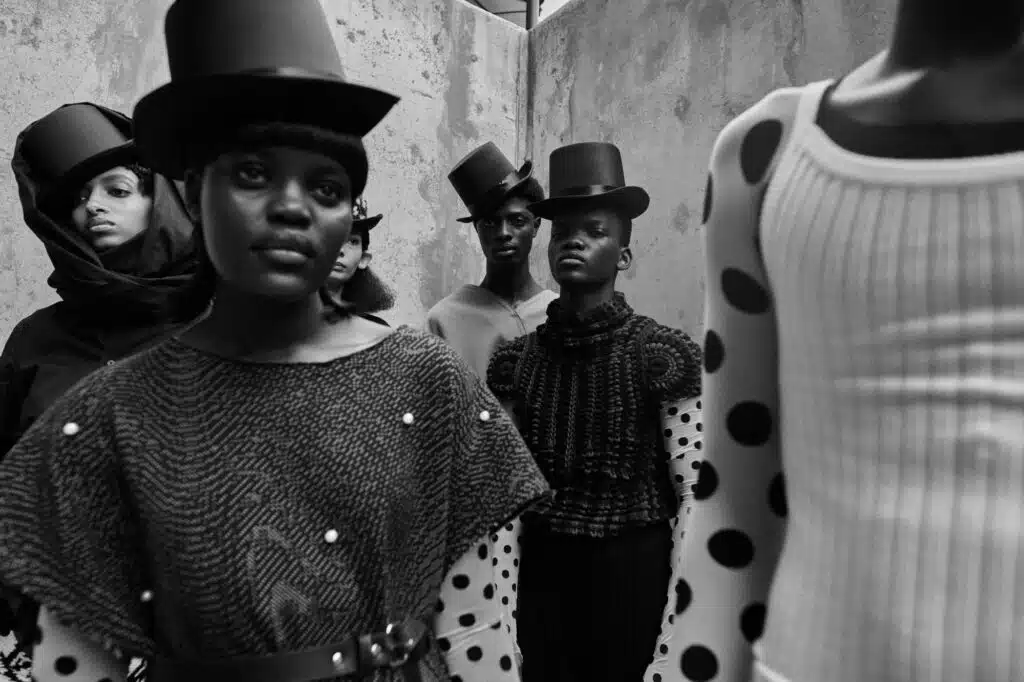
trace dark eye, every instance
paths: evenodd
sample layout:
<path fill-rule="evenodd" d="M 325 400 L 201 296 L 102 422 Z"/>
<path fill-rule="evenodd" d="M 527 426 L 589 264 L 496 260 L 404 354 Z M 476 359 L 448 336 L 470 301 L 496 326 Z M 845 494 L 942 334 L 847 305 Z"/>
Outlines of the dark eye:
<path fill-rule="evenodd" d="M 492 218 L 487 218 L 480 221 L 479 224 L 481 229 L 490 230 L 494 229 L 496 225 L 496 221 Z"/>
<path fill-rule="evenodd" d="M 263 165 L 255 162 L 244 162 L 236 166 L 235 173 L 238 179 L 247 184 L 261 184 L 267 180 L 267 174 Z"/>
<path fill-rule="evenodd" d="M 107 191 L 110 195 L 116 198 L 126 198 L 132 195 L 132 191 L 130 189 L 122 187 L 112 187 Z"/>
<path fill-rule="evenodd" d="M 524 216 L 520 215 L 516 215 L 511 218 L 510 222 L 514 227 L 521 228 L 527 225 L 528 219 Z"/>
<path fill-rule="evenodd" d="M 347 189 L 344 184 L 333 180 L 319 182 L 315 187 L 314 192 L 328 202 L 334 204 L 338 203 L 347 196 Z"/>

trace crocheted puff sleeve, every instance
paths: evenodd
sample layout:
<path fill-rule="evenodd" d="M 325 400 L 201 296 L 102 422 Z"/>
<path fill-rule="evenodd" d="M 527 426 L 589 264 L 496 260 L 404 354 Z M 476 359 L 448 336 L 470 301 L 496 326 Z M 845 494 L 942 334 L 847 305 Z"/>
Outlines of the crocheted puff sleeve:
<path fill-rule="evenodd" d="M 653 323 L 645 335 L 642 349 L 648 385 L 654 398 L 662 404 L 695 397 L 701 393 L 702 353 L 700 346 L 689 337 L 685 332 Z"/>
<path fill-rule="evenodd" d="M 104 645 L 143 657 L 155 649 L 149 633 L 146 602 L 141 598 L 147 587 L 140 532 L 119 465 L 116 411 L 102 389 L 103 369 L 73 387 L 35 422 L 0 465 L 0 580 L 48 607 L 59 618 Z"/>

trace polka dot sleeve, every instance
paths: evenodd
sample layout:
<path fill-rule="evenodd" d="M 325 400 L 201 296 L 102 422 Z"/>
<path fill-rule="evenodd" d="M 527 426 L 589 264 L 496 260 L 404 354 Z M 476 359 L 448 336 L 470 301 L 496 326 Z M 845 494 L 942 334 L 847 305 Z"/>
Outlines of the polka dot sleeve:
<path fill-rule="evenodd" d="M 706 452 L 694 494 L 694 506 L 682 548 L 681 566 L 673 590 L 675 628 L 663 654 L 671 664 L 662 671 L 649 670 L 644 682 L 749 682 L 753 643 L 761 634 L 766 614 L 764 606 L 780 550 L 785 511 L 777 425 L 778 387 L 775 320 L 770 285 L 758 248 L 758 218 L 764 190 L 798 101 L 799 89 L 774 93 L 729 124 L 716 141 L 704 203 L 706 230 L 706 309 L 702 397 Z"/>
<path fill-rule="evenodd" d="M 121 660 L 108 650 L 77 630 L 60 624 L 54 615 L 45 607 L 40 607 L 35 646 L 33 653 L 32 678 L 37 682 L 120 682 L 126 679 L 129 664 Z"/>
<path fill-rule="evenodd" d="M 444 655 L 453 682 L 517 682 L 520 678 L 514 636 L 499 597 L 495 575 L 498 548 L 493 535 L 481 540 L 455 563 L 442 586 L 434 627 L 438 645 Z"/>

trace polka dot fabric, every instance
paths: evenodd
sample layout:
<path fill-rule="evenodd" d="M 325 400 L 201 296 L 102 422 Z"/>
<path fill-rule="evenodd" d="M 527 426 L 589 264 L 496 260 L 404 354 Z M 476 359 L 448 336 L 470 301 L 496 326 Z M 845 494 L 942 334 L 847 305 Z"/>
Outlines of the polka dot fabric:
<path fill-rule="evenodd" d="M 693 508 L 673 577 L 674 583 L 666 620 L 673 625 L 660 642 L 657 657 L 645 677 L 646 682 L 750 682 L 751 640 L 760 635 L 765 621 L 765 604 L 770 577 L 778 556 L 784 520 L 772 510 L 785 506 L 779 498 L 781 466 L 778 445 L 775 323 L 771 287 L 756 246 L 760 203 L 798 100 L 798 89 L 776 92 L 729 124 L 716 141 L 705 198 L 707 281 L 703 380 L 704 456 L 693 493 Z"/>
<path fill-rule="evenodd" d="M 503 553 L 505 537 L 496 533 L 482 540 L 453 566 L 441 589 L 434 629 L 452 679 L 460 678 L 464 682 L 487 682 L 518 681 L 520 677 L 517 650 L 510 620 L 511 614 L 504 606 L 498 588 L 502 563 L 494 560 Z"/>
<path fill-rule="evenodd" d="M 675 613 L 688 602 L 689 597 L 681 580 L 683 538 L 692 509 L 695 487 L 704 452 L 703 446 L 702 402 L 699 396 L 664 405 L 662 411 L 665 447 L 670 456 L 669 467 L 680 504 L 679 511 L 673 522 L 672 576 L 668 588 L 668 599 L 662 620 L 661 633 L 656 644 L 653 661 L 648 668 L 644 677 L 645 682 L 670 679 L 673 665 L 671 654 L 675 640 Z"/>
<path fill-rule="evenodd" d="M 36 682 L 123 682 L 128 672 L 128 663 L 121 661 L 108 650 L 80 632 L 60 624 L 54 615 L 45 607 L 41 607 L 39 615 L 39 629 L 33 655 L 32 676 Z"/>

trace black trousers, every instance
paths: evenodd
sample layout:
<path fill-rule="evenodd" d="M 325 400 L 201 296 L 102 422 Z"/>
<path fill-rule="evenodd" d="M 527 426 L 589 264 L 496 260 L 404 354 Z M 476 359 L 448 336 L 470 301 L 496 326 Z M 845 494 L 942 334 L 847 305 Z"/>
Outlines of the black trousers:
<path fill-rule="evenodd" d="M 527 527 L 522 531 L 517 620 L 518 636 L 523 658 L 523 682 L 641 682 L 645 670 L 652 660 L 671 577 L 672 532 L 668 521 L 608 538 L 589 538 L 552 534 Z"/>

